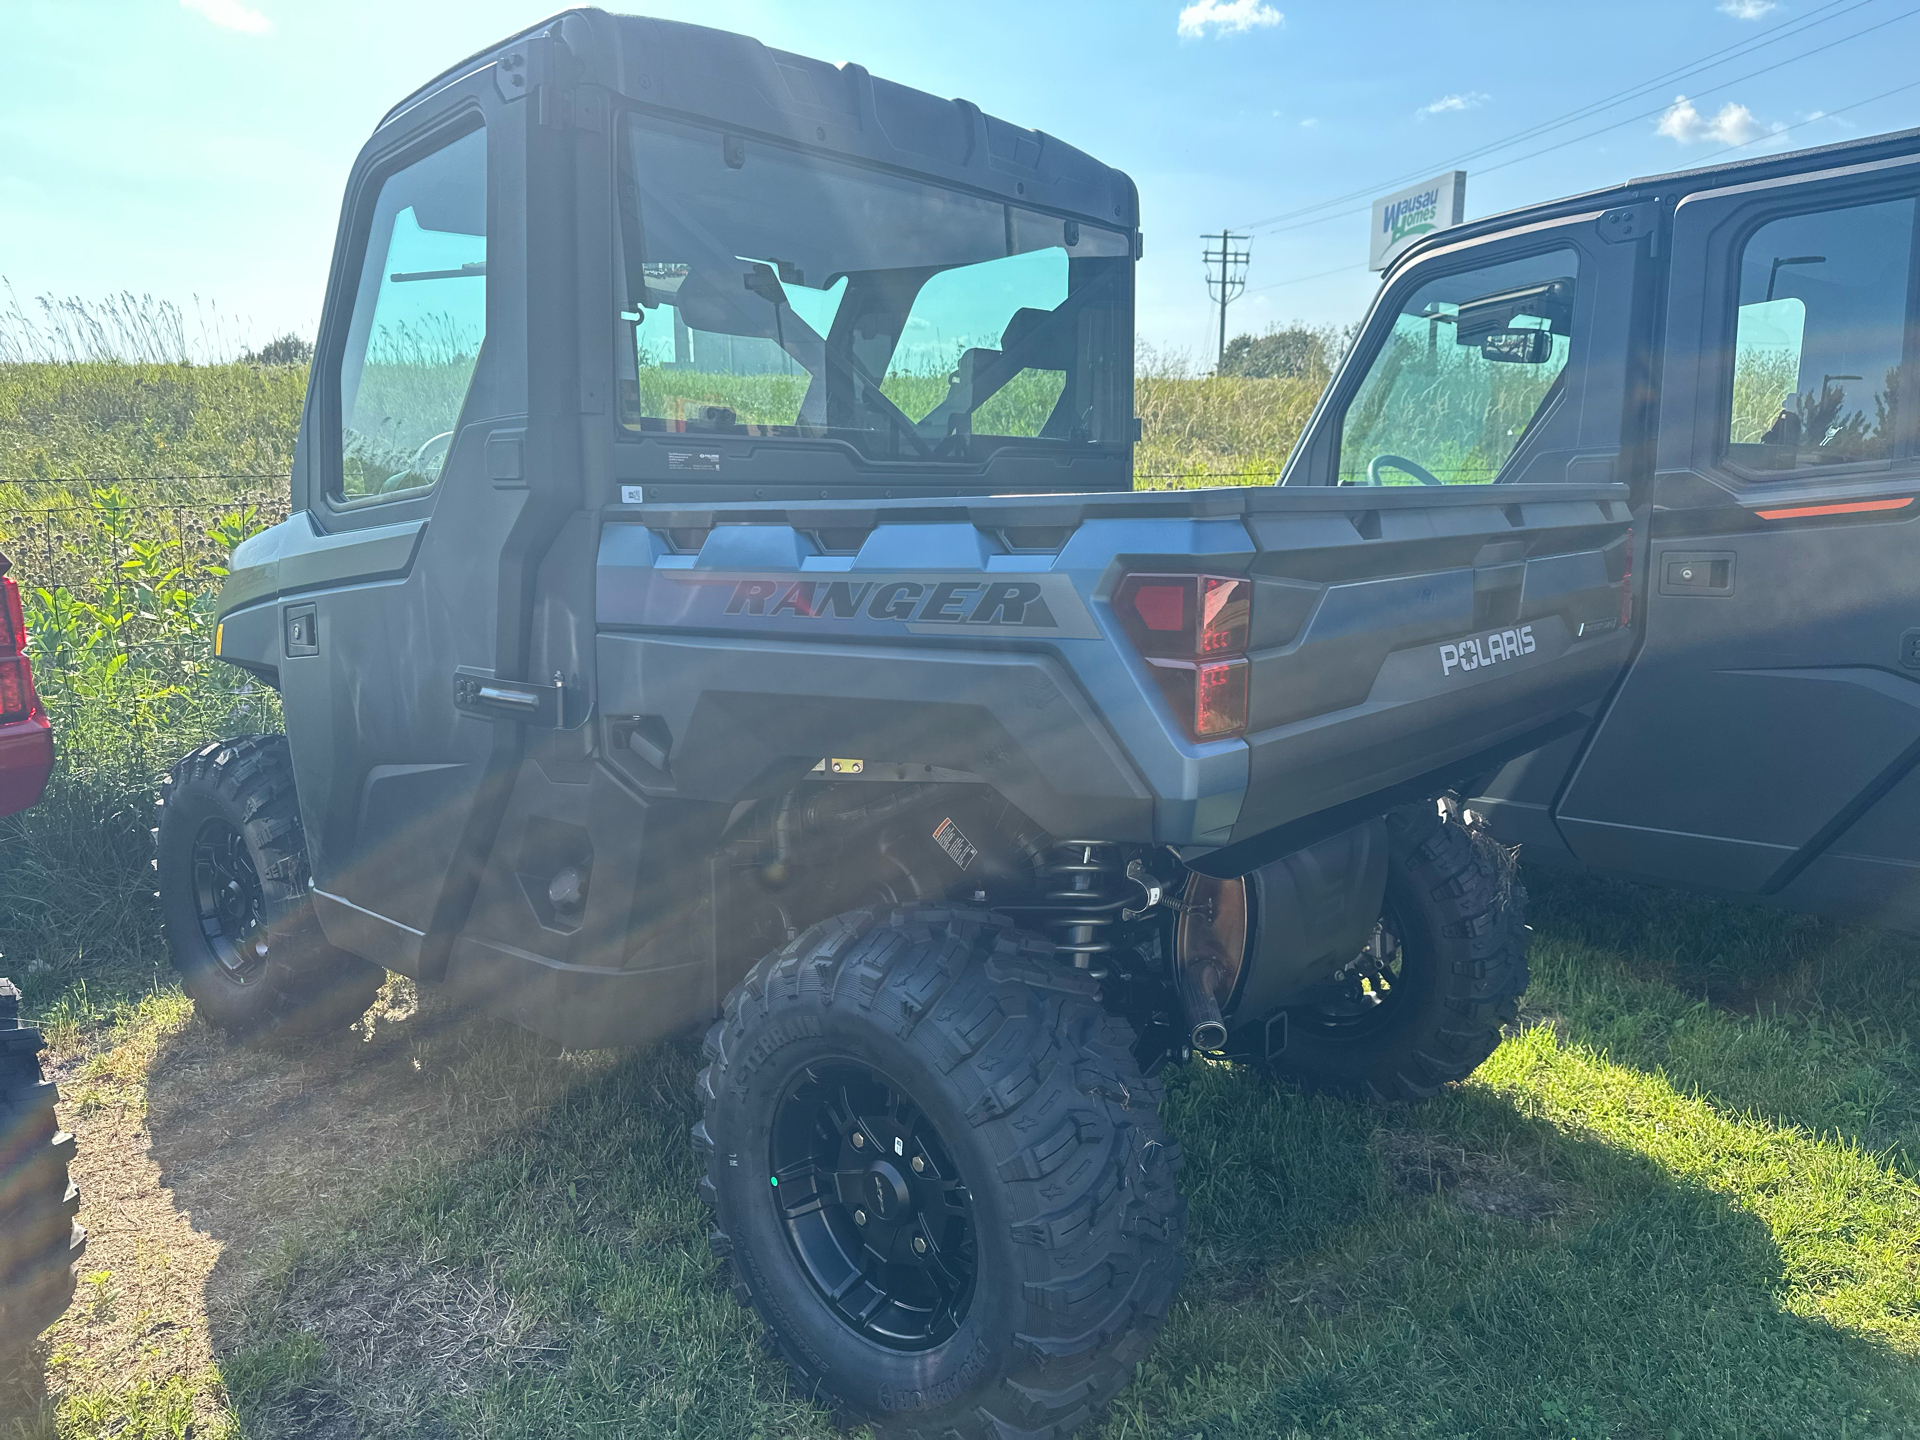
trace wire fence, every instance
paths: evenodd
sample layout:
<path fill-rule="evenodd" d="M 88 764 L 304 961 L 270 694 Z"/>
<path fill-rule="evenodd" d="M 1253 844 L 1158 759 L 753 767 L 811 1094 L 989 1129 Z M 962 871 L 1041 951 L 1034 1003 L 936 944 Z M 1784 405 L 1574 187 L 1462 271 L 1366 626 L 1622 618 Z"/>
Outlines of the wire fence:
<path fill-rule="evenodd" d="M 11 485 L 24 488 L 47 485 L 119 486 L 177 483 L 251 481 L 268 481 L 285 482 L 288 478 L 287 471 L 269 472 L 218 472 L 185 474 L 97 475 L 75 476 L 0 476 L 0 485 Z"/>
<path fill-rule="evenodd" d="M 133 567 L 144 575 L 164 575 L 177 564 L 180 577 L 200 577 L 227 563 L 234 537 L 287 519 L 290 508 L 285 491 L 213 502 L 171 503 L 74 503 L 67 506 L 0 509 L 0 550 L 9 555 L 15 580 L 24 587 L 63 588 L 78 596 L 93 596 Z"/>

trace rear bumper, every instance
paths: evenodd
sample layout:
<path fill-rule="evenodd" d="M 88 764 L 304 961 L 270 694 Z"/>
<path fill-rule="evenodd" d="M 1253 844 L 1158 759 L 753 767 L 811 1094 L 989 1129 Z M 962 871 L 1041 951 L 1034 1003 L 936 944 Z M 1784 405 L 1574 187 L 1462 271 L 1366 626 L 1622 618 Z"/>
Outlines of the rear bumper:
<path fill-rule="evenodd" d="M 24 720 L 0 725 L 0 817 L 30 808 L 41 799 L 53 765 L 54 751 L 51 724 L 41 715 Z"/>

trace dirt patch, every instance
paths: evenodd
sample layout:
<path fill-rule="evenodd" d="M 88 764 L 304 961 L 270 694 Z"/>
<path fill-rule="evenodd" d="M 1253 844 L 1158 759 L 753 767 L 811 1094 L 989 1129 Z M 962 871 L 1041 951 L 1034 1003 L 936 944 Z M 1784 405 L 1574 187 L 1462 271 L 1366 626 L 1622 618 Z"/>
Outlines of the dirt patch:
<path fill-rule="evenodd" d="M 398 1173 L 483 1146 L 607 1066 L 606 1055 L 563 1055 L 517 1028 L 439 1003 L 420 1005 L 410 984 L 394 980 L 364 1022 L 320 1044 L 278 1050 L 238 1045 L 178 1009 L 96 1056 L 62 1057 L 62 1123 L 79 1137 L 74 1169 L 90 1244 L 74 1306 L 43 1340 L 46 1392 L 54 1403 L 79 1395 L 121 1395 L 190 1377 L 196 1434 L 218 1432 L 227 1404 L 214 1364 L 245 1348 L 245 1304 L 299 1235 L 352 1208 Z M 536 1362 L 545 1341 L 486 1276 L 457 1275 L 417 1261 L 344 1277 L 302 1303 L 303 1324 L 324 1348 L 324 1360 L 381 1409 L 427 1395 L 458 1395 L 507 1366 Z M 369 1417 L 312 1413 L 287 1434 L 360 1434 Z"/>
<path fill-rule="evenodd" d="M 467 1396 L 496 1383 L 510 1372 L 559 1365 L 566 1352 L 488 1277 L 415 1262 L 398 1261 L 342 1275 L 310 1292 L 298 1291 L 280 1314 L 296 1340 L 312 1338 L 324 1355 L 311 1378 L 325 1383 L 299 1386 L 255 1422 L 318 1440 L 410 1432 L 435 1403 Z"/>
<path fill-rule="evenodd" d="M 1371 1143 L 1385 1165 L 1390 1183 L 1402 1193 L 1415 1197 L 1442 1194 L 1464 1209 L 1530 1224 L 1543 1224 L 1572 1210 L 1570 1189 L 1558 1181 L 1531 1172 L 1498 1155 L 1470 1151 L 1436 1137 L 1378 1130 Z"/>

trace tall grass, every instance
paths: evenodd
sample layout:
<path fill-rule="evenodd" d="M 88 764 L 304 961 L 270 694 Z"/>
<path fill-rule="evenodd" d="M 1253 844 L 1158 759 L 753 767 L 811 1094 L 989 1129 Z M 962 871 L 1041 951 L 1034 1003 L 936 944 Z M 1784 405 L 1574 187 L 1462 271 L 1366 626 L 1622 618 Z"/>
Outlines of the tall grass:
<path fill-rule="evenodd" d="M 1186 488 L 1211 485 L 1258 485 L 1276 481 L 1326 383 L 1324 373 L 1288 378 L 1200 377 L 1183 354 L 1154 351 L 1143 346 L 1136 358 L 1136 413 L 1142 421 L 1142 437 L 1135 453 L 1136 484 L 1141 488 Z"/>
<path fill-rule="evenodd" d="M 0 364 L 115 362 L 142 364 L 224 363 L 241 354 L 235 324 L 211 302 L 194 297 L 191 313 L 174 302 L 128 291 L 96 301 L 45 294 L 22 302 L 10 284 L 0 279 L 5 304 L 0 306 Z"/>

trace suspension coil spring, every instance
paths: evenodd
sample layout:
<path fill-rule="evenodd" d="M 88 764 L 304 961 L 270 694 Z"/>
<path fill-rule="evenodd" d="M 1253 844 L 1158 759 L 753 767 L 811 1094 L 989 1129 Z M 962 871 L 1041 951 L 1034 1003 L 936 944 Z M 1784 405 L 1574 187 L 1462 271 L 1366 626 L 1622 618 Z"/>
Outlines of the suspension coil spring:
<path fill-rule="evenodd" d="M 1117 921 L 1130 893 L 1119 846 L 1111 842 L 1088 840 L 1057 841 L 1040 867 L 1048 913 L 1044 922 L 1054 935 L 1058 953 L 1071 959 L 1076 968 L 1091 969 L 1093 957 L 1107 952 L 1113 947 L 1105 932 Z"/>

